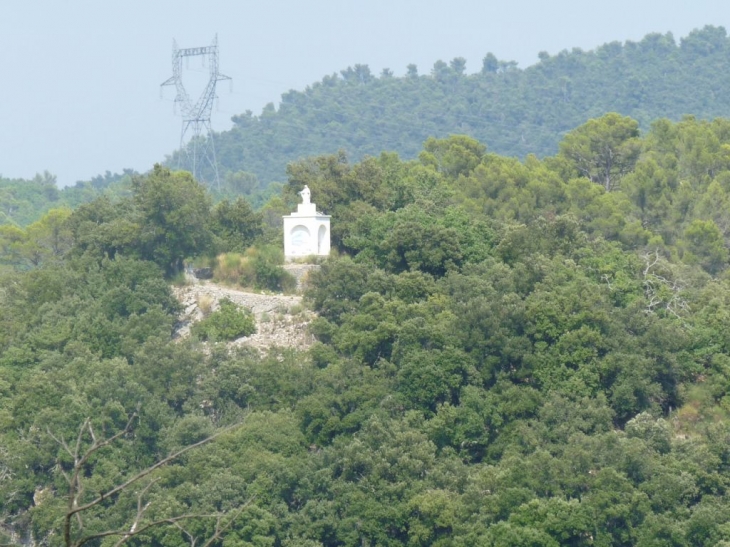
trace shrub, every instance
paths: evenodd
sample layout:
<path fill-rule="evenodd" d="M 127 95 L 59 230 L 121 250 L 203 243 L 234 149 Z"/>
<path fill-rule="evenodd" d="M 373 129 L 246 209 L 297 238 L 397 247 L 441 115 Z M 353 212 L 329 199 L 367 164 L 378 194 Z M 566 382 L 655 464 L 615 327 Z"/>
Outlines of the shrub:
<path fill-rule="evenodd" d="M 220 301 L 220 309 L 212 313 L 206 318 L 195 324 L 192 328 L 192 332 L 202 340 L 223 341 L 230 341 L 244 336 L 248 336 L 256 332 L 256 328 L 255 319 L 252 312 L 244 308 L 238 306 L 229 299 L 225 298 Z"/>
<path fill-rule="evenodd" d="M 277 264 L 267 261 L 260 256 L 253 260 L 253 265 L 255 274 L 254 287 L 258 289 L 263 289 L 282 292 L 293 292 L 296 288 L 296 278 Z"/>
<path fill-rule="evenodd" d="M 283 254 L 281 250 L 273 246 L 263 246 L 259 247 L 251 247 L 242 254 L 232 253 L 218 255 L 214 276 L 217 281 L 236 282 L 245 287 L 249 287 L 261 290 L 267 290 L 285 292 L 293 292 L 296 288 L 296 279 L 288 272 L 281 267 L 283 263 Z"/>
<path fill-rule="evenodd" d="M 198 307 L 204 316 L 206 317 L 210 315 L 214 301 L 213 297 L 209 295 L 199 294 L 196 299 Z"/>
<path fill-rule="evenodd" d="M 214 280 L 219 282 L 238 283 L 244 272 L 247 260 L 244 255 L 237 253 L 223 253 L 217 257 L 214 269 Z"/>

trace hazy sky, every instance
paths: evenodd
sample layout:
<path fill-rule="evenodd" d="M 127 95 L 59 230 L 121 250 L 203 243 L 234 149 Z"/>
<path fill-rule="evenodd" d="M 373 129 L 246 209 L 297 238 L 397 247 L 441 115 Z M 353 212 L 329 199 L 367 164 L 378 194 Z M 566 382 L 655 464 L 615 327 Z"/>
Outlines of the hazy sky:
<path fill-rule="evenodd" d="M 0 175 L 29 178 L 45 169 L 57 175 L 61 186 L 127 166 L 144 172 L 178 146 L 180 118 L 173 116 L 172 87 L 160 98 L 159 84 L 172 75 L 170 56 L 173 37 L 181 48 L 208 45 L 217 32 L 219 39 L 221 72 L 233 77 L 233 92 L 225 83 L 219 86 L 219 107 L 212 124 L 217 131 L 231 127 L 230 116 L 251 109 L 256 115 L 267 102 L 277 102 L 282 92 L 300 88 L 356 63 L 368 64 L 376 75 L 386 66 L 400 76 L 410 62 L 418 65 L 420 73 L 428 73 L 437 59 L 467 58 L 467 72 L 478 72 L 485 53 L 492 52 L 501 60 L 516 60 L 523 68 L 536 62 L 539 50 L 552 54 L 575 47 L 590 49 L 609 41 L 640 40 L 647 32 L 672 32 L 677 40 L 703 25 L 730 26 L 730 2 L 719 0 L 617 0 L 597 2 L 586 0 L 258 0 L 0 0 Z M 191 60 L 190 85 L 198 62 Z"/>

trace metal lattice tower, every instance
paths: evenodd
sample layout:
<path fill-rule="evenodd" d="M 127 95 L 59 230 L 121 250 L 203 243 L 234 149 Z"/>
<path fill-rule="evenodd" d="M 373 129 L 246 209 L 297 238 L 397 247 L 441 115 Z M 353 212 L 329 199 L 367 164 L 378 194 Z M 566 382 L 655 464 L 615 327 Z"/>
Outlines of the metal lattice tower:
<path fill-rule="evenodd" d="M 177 44 L 173 41 L 172 63 L 173 71 L 173 76 L 161 84 L 161 87 L 174 85 L 176 89 L 175 106 L 179 106 L 182 117 L 182 127 L 180 141 L 180 154 L 178 158 L 178 169 L 184 155 L 194 177 L 199 178 L 202 163 L 207 162 L 212 168 L 217 188 L 220 189 L 220 183 L 213 134 L 211 124 L 211 113 L 216 96 L 216 85 L 218 81 L 232 79 L 219 71 L 217 34 L 210 46 L 184 49 L 178 49 Z M 182 59 L 196 56 L 203 57 L 203 64 L 207 62 L 209 69 L 209 79 L 205 88 L 196 102 L 192 101 L 184 87 L 182 78 L 183 72 Z M 191 134 L 189 143 L 186 147 L 185 142 L 187 133 Z"/>

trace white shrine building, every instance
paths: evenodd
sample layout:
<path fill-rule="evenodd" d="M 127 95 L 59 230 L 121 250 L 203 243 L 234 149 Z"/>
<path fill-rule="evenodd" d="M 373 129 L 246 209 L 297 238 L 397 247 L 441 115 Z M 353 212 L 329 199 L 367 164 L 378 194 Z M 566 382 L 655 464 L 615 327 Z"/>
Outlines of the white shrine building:
<path fill-rule="evenodd" d="M 297 211 L 283 217 L 284 245 L 284 253 L 287 260 L 313 255 L 320 256 L 328 256 L 330 251 L 330 216 L 317 212 L 315 204 L 310 201 L 312 193 L 306 185 L 299 194 L 302 198 L 302 203 L 298 204 Z"/>

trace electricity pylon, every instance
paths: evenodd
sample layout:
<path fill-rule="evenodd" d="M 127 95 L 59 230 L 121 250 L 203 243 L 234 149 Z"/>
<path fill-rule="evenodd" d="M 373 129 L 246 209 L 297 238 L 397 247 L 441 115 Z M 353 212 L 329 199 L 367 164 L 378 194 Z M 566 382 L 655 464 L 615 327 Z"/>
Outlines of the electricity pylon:
<path fill-rule="evenodd" d="M 211 124 L 211 113 L 216 96 L 216 85 L 218 81 L 232 79 L 219 72 L 217 34 L 211 45 L 206 47 L 179 49 L 174 39 L 172 56 L 173 76 L 161 84 L 161 87 L 174 85 L 176 89 L 175 106 L 179 106 L 182 117 L 182 127 L 180 141 L 180 154 L 178 158 L 178 167 L 180 167 L 181 157 L 185 157 L 194 177 L 198 180 L 203 162 L 207 161 L 212 168 L 214 174 L 216 187 L 220 190 L 220 182 L 213 134 Z M 182 59 L 196 56 L 203 56 L 203 62 L 207 62 L 209 69 L 209 81 L 197 101 L 193 102 L 184 87 L 182 78 L 183 72 Z M 186 136 L 190 132 L 190 142 L 186 145 Z"/>

